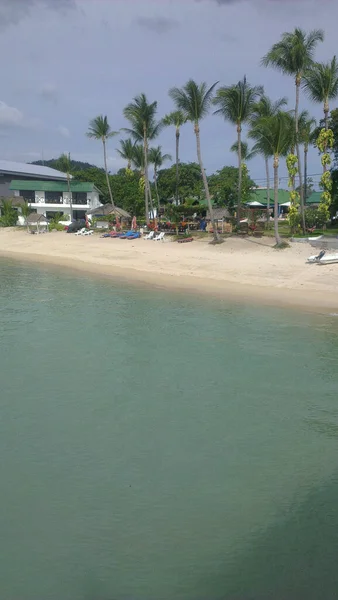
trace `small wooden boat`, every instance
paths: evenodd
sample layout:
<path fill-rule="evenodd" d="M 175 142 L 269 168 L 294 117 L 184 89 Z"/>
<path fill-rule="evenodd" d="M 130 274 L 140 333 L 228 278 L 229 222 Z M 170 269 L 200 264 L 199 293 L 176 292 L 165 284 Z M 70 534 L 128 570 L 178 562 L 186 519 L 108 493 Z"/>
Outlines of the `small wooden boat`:
<path fill-rule="evenodd" d="M 338 253 L 332 254 L 326 254 L 326 250 L 322 250 L 318 255 L 314 256 L 310 256 L 307 260 L 308 263 L 317 264 L 329 264 L 338 263 Z"/>

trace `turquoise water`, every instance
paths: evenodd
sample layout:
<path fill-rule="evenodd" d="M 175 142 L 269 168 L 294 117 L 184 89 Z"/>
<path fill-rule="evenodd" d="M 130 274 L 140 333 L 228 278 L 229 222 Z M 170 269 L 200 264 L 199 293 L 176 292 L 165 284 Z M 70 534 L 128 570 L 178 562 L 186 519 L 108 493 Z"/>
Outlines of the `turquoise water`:
<path fill-rule="evenodd" d="M 3 261 L 0 265 L 0 462 L 1 491 L 0 534 L 0 597 L 9 600 L 198 600 L 239 599 L 316 600 L 337 598 L 336 560 L 338 549 L 338 409 L 337 405 L 338 319 L 330 316 L 316 316 L 216 302 L 157 291 L 124 287 L 119 284 Z"/>

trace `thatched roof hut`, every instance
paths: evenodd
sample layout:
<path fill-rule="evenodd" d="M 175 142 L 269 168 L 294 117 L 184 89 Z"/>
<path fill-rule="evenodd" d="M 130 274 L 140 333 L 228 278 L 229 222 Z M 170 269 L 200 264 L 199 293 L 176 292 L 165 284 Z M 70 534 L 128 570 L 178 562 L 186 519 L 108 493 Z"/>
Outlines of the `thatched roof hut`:
<path fill-rule="evenodd" d="M 27 218 L 26 222 L 28 227 L 36 227 L 37 231 L 41 229 L 47 229 L 48 227 L 48 220 L 45 215 L 36 213 L 31 213 Z"/>
<path fill-rule="evenodd" d="M 222 207 L 218 208 L 213 208 L 213 216 L 215 220 L 219 220 L 228 219 L 232 216 L 231 215 L 229 211 L 226 207 Z M 208 210 L 207 213 L 207 218 L 210 219 L 210 214 Z"/>
<path fill-rule="evenodd" d="M 120 219 L 131 220 L 131 216 L 128 212 L 123 209 L 116 206 L 114 208 L 112 204 L 105 204 L 91 210 L 87 212 L 87 215 L 90 215 L 98 219 L 103 216 L 108 216 L 110 215 L 118 217 Z"/>

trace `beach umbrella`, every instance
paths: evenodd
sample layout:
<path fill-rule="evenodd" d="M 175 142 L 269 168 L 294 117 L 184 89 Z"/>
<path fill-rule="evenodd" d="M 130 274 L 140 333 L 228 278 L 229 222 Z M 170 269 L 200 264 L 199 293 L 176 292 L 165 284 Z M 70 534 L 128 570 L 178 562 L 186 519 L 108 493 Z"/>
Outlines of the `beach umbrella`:
<path fill-rule="evenodd" d="M 117 215 L 116 216 L 116 230 L 121 229 L 121 224 Z"/>
<path fill-rule="evenodd" d="M 132 220 L 131 228 L 132 230 L 136 230 L 137 226 L 136 216 L 134 216 Z"/>
<path fill-rule="evenodd" d="M 289 201 L 287 202 L 286 202 L 280 205 L 280 206 L 289 207 L 291 206 L 291 202 Z"/>
<path fill-rule="evenodd" d="M 249 202 L 248 205 L 249 206 L 255 207 L 262 206 L 260 207 L 264 206 L 263 204 L 257 201 L 251 201 L 253 202 Z"/>

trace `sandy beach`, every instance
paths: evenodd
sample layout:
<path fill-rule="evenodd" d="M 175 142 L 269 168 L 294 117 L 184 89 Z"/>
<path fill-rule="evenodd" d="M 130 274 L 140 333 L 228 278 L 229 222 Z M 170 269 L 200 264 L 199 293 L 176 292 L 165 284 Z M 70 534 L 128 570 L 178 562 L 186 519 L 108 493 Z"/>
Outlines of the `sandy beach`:
<path fill-rule="evenodd" d="M 275 305 L 301 307 L 306 310 L 324 312 L 338 312 L 338 264 L 321 266 L 305 264 L 307 257 L 316 251 L 308 244 L 292 244 L 290 248 L 280 251 L 273 250 L 273 239 L 246 239 L 228 238 L 223 245 L 213 246 L 203 240 L 186 244 L 154 242 L 141 239 L 137 240 L 102 239 L 97 235 L 83 237 L 59 232 L 37 235 L 30 235 L 24 230 L 1 228 L 0 233 L 0 256 L 59 266 L 107 277 L 121 278 L 130 282 L 149 284 L 156 287 L 190 291 L 201 294 L 206 293 L 214 296 Z"/>

